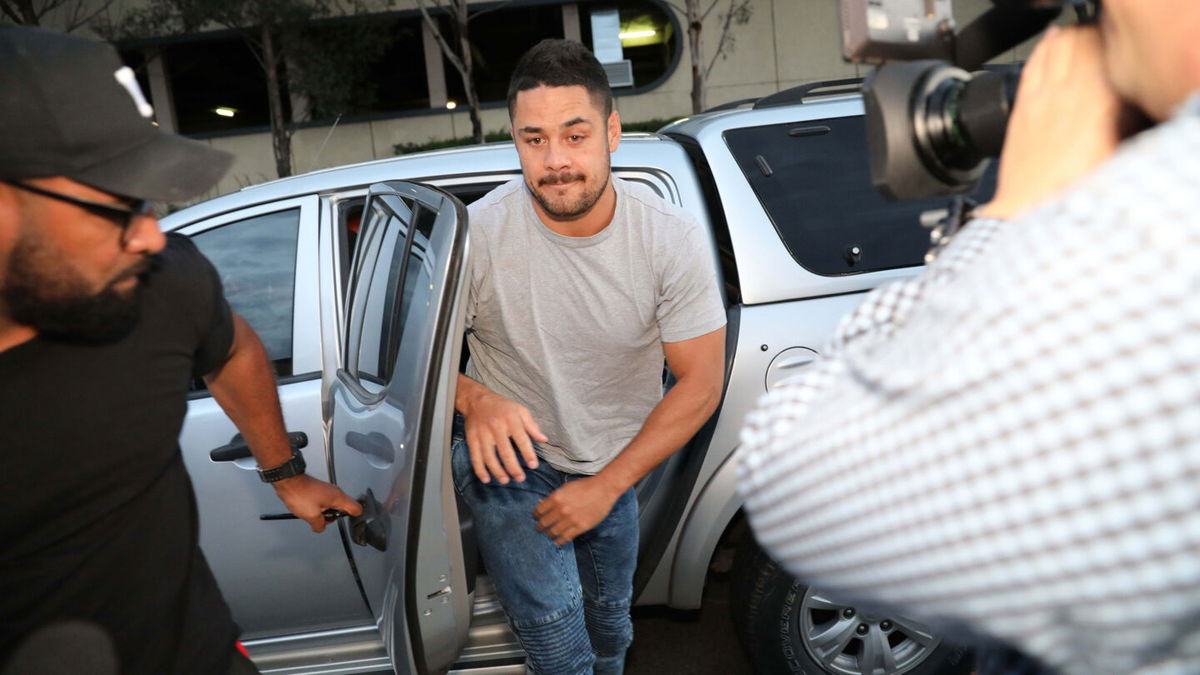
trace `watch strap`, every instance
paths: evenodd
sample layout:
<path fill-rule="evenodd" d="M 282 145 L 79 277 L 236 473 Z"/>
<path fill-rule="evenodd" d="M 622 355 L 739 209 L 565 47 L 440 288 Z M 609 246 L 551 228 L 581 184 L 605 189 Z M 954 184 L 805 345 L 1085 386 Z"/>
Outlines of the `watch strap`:
<path fill-rule="evenodd" d="M 276 467 L 268 469 L 259 468 L 258 473 L 261 480 L 266 483 L 274 483 L 281 480 L 299 475 L 304 474 L 306 469 L 306 464 L 302 454 L 299 450 L 293 449 L 293 453 L 291 458 L 282 464 Z"/>

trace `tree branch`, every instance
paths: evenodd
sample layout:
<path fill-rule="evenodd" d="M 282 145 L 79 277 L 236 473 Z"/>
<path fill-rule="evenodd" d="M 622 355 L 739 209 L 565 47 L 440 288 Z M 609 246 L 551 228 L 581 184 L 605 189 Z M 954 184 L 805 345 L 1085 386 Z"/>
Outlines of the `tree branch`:
<path fill-rule="evenodd" d="M 705 69 L 705 73 L 706 79 L 710 74 L 716 62 L 721 56 L 726 46 L 729 36 L 734 13 L 733 0 L 730 0 L 730 8 L 725 14 L 723 20 L 719 39 L 713 53 L 712 58 Z"/>
<path fill-rule="evenodd" d="M 679 14 L 686 18 L 687 18 L 687 10 L 681 7 L 677 4 L 669 0 L 665 0 L 665 4 Z"/>
<path fill-rule="evenodd" d="M 442 52 L 446 57 L 459 72 L 462 77 L 466 77 L 466 67 L 459 55 L 452 49 L 441 32 L 440 28 L 433 19 L 428 10 L 425 4 L 426 0 L 417 0 L 417 4 L 424 22 L 433 35 Z M 435 1 L 438 9 L 443 9 L 441 5 Z"/>
<path fill-rule="evenodd" d="M 502 9 L 506 6 L 511 4 L 513 0 L 505 0 L 505 1 L 488 8 L 479 11 L 475 14 L 468 17 L 468 22 L 482 16 L 497 10 Z"/>
<path fill-rule="evenodd" d="M 71 13 L 71 17 L 67 24 L 66 32 L 72 32 L 77 29 L 92 22 L 97 17 L 101 14 L 106 12 L 112 5 L 115 0 L 103 0 L 95 10 L 85 14 L 84 10 L 85 4 L 85 0 L 77 0 Z"/>
<path fill-rule="evenodd" d="M 21 17 L 17 12 L 14 4 L 9 0 L 0 0 L 0 12 L 1 12 L 15 23 L 18 24 L 23 24 Z"/>

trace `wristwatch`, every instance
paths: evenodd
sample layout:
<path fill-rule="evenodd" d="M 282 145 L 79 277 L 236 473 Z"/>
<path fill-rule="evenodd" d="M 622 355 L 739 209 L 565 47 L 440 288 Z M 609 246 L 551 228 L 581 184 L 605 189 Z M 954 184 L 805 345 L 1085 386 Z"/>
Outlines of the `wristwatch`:
<path fill-rule="evenodd" d="M 299 475 L 304 474 L 306 469 L 306 464 L 302 454 L 299 450 L 293 449 L 292 457 L 287 461 L 276 467 L 268 469 L 259 468 L 258 473 L 261 480 L 266 483 L 274 483 L 281 480 Z"/>

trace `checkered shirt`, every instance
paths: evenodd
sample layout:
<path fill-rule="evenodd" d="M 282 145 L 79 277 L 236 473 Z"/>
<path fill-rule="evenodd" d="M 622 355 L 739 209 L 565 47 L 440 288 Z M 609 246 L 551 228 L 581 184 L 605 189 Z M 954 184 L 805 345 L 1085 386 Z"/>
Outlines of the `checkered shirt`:
<path fill-rule="evenodd" d="M 917 278 L 877 289 L 841 324 L 822 360 L 766 396 L 747 420 L 738 457 L 743 493 L 753 529 L 767 551 L 801 579 L 852 600 L 869 600 L 940 626 L 961 625 L 1003 640 L 1065 674 L 1200 673 L 1200 240 L 1200 93 L 1168 121 L 1130 141 L 1110 160 L 1069 192 L 1017 221 L 978 220 L 967 226 Z"/>

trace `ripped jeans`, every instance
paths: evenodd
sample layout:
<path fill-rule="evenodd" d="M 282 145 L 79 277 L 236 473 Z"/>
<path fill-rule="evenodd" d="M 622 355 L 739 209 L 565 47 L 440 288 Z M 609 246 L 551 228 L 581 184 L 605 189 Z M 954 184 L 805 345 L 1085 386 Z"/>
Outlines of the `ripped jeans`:
<path fill-rule="evenodd" d="M 535 529 L 534 508 L 544 498 L 566 482 L 585 477 L 559 471 L 543 460 L 531 471 L 521 459 L 527 478 L 523 481 L 481 483 L 472 470 L 461 416 L 455 416 L 452 463 L 455 486 L 473 511 L 480 551 L 512 629 L 528 656 L 527 671 L 541 675 L 619 675 L 623 672 L 625 652 L 632 641 L 632 625 L 629 614 L 638 541 L 637 502 L 633 488 L 621 496 L 602 523 L 561 547 Z"/>

